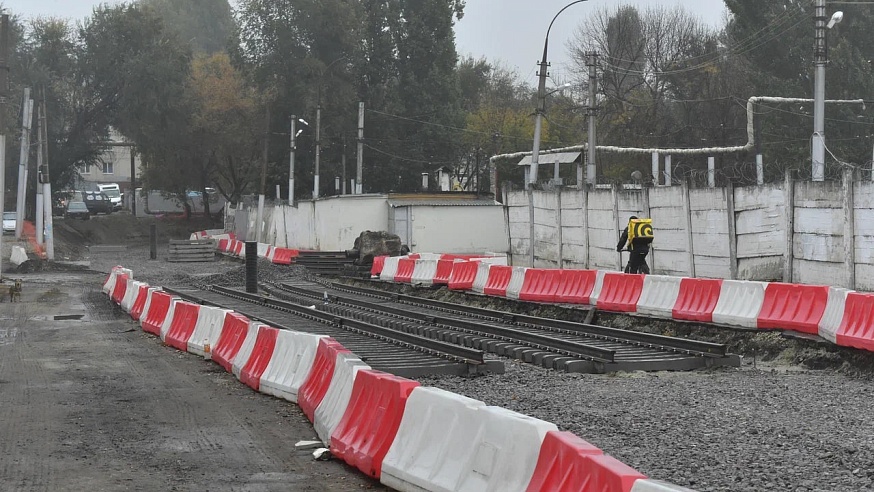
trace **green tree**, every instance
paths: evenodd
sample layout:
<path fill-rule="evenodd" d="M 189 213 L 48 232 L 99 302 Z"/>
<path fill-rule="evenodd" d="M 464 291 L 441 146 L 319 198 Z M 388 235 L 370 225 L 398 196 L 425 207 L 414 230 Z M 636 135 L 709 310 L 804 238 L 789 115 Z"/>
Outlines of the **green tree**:
<path fill-rule="evenodd" d="M 180 39 L 189 41 L 194 51 L 209 54 L 221 51 L 225 51 L 234 31 L 234 21 L 231 7 L 228 0 L 138 0 L 145 6 L 151 7 L 157 11 L 169 29 L 174 31 L 179 35 Z"/>

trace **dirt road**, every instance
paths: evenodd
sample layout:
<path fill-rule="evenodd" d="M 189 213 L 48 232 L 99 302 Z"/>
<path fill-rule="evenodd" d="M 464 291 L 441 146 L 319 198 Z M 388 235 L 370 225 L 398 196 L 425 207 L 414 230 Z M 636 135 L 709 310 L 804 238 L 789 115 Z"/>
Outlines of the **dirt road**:
<path fill-rule="evenodd" d="M 295 450 L 295 442 L 316 436 L 310 424 L 296 405 L 251 391 L 217 365 L 161 345 L 160 340 L 145 334 L 99 291 L 104 275 L 81 272 L 32 274 L 25 276 L 22 303 L 10 304 L 6 298 L 0 306 L 0 490 L 48 491 L 63 490 L 144 490 L 333 491 L 383 488 L 337 461 L 315 462 L 308 451 Z M 81 315 L 81 319 L 55 320 L 57 315 Z"/>

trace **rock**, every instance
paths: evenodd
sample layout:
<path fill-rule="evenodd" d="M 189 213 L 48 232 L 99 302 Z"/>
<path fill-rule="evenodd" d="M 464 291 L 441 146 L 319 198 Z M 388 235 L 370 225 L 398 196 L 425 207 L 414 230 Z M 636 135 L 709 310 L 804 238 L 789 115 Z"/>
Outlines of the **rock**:
<path fill-rule="evenodd" d="M 401 241 L 399 236 L 382 231 L 377 232 L 369 231 L 365 231 L 355 240 L 354 249 L 359 251 L 358 261 L 356 259 L 356 265 L 372 265 L 374 257 L 383 255 L 396 256 L 400 255 L 402 246 Z"/>

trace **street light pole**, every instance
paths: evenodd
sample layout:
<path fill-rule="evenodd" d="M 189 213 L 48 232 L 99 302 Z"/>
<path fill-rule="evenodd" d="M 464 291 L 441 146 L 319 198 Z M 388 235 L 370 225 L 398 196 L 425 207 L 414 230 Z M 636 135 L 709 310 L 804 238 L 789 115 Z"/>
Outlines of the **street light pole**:
<path fill-rule="evenodd" d="M 825 83 L 825 68 L 828 62 L 827 43 L 827 31 L 842 20 L 844 14 L 839 11 L 834 13 L 830 21 L 826 24 L 826 0 L 816 0 L 814 20 L 815 24 L 815 42 L 814 53 L 815 75 L 814 104 L 814 127 L 811 144 L 812 156 L 812 181 L 823 181 L 825 173 L 825 137 L 824 133 Z"/>
<path fill-rule="evenodd" d="M 320 100 L 317 107 L 316 124 L 316 131 L 315 136 L 316 140 L 315 167 L 314 182 L 313 195 L 313 199 L 319 198 L 320 161 L 321 143 L 320 137 L 321 121 L 321 104 Z"/>
<path fill-rule="evenodd" d="M 288 202 L 289 206 L 294 206 L 294 173 L 295 169 L 296 133 L 296 116 L 292 115 L 290 119 L 290 150 L 288 192 Z"/>
<path fill-rule="evenodd" d="M 546 81 L 548 74 L 548 42 L 549 34 L 554 23 L 558 16 L 569 7 L 575 4 L 581 3 L 588 0 L 575 0 L 564 7 L 555 15 L 549 25 L 545 38 L 543 54 L 540 63 L 540 67 L 538 89 L 538 103 L 535 113 L 535 129 L 532 153 L 531 169 L 529 173 L 529 181 L 527 187 L 530 189 L 537 180 L 541 139 L 542 119 L 545 112 L 546 98 Z"/>

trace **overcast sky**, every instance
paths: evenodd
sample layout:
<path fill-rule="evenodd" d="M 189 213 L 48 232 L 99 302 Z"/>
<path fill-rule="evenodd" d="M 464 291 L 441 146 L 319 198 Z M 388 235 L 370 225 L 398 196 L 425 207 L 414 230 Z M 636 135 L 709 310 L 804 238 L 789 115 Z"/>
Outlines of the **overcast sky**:
<path fill-rule="evenodd" d="M 466 0 L 465 16 L 456 26 L 458 53 L 463 56 L 485 57 L 491 61 L 502 61 L 506 67 L 515 70 L 524 81 L 535 82 L 536 63 L 541 58 L 546 31 L 552 17 L 571 0 Z M 560 78 L 569 66 L 566 44 L 572 38 L 575 27 L 595 9 L 605 6 L 614 7 L 620 4 L 628 4 L 640 7 L 661 6 L 671 7 L 680 5 L 706 23 L 716 27 L 723 25 L 725 8 L 722 0 L 598 0 L 590 0 L 571 7 L 559 16 L 550 34 L 549 61 L 553 64 L 551 71 L 554 78 Z M 89 16 L 94 6 L 103 3 L 118 3 L 87 0 L 0 0 L 10 12 L 27 17 L 41 15 L 80 19 Z"/>

